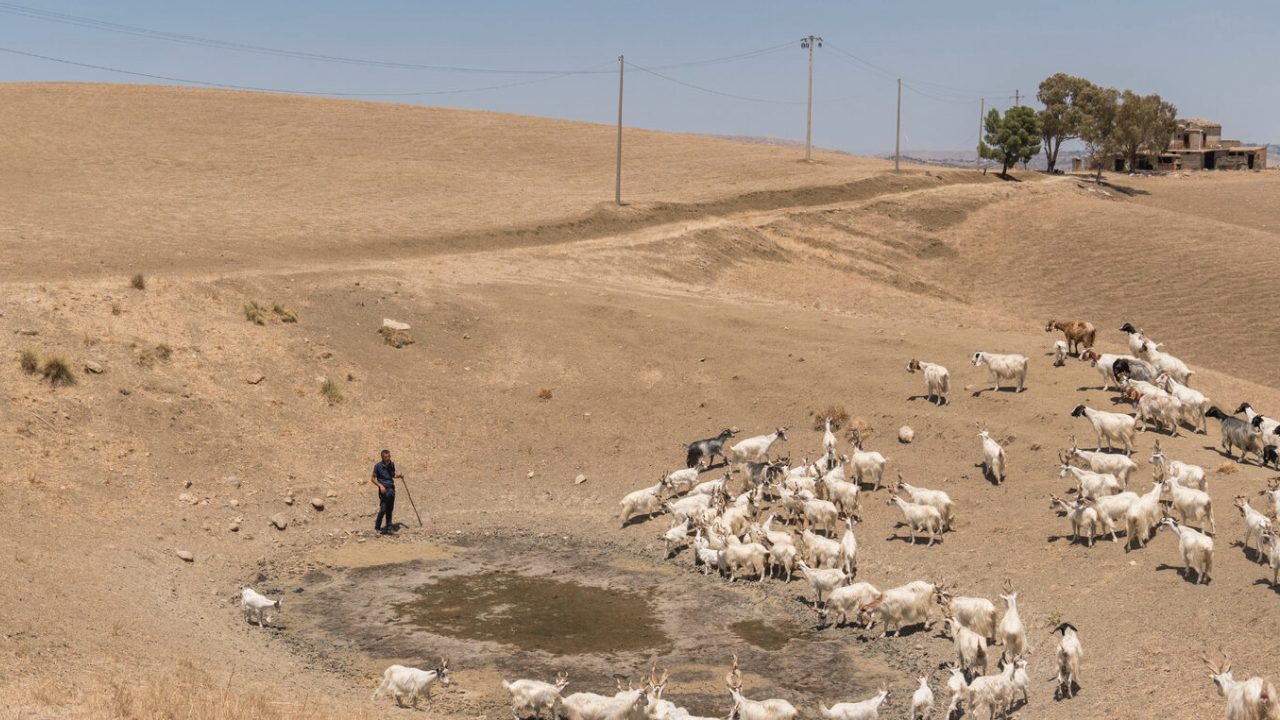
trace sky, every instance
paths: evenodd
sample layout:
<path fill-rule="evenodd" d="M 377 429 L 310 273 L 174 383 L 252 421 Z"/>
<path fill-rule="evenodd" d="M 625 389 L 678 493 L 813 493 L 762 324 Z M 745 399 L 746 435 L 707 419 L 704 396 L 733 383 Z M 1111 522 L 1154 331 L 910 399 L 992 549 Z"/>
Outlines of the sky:
<path fill-rule="evenodd" d="M 1005 110 L 1019 91 L 1031 107 L 1039 81 L 1061 71 L 1104 85 L 1159 95 L 1178 106 L 1179 115 L 1221 122 L 1225 139 L 1280 143 L 1280 96 L 1271 41 L 1280 25 L 1280 2 L 1034 1 L 759 2 L 751 1 L 541 2 L 278 1 L 196 3 L 167 0 L 22 0 L 0 3 L 0 82 L 58 81 L 225 85 L 501 112 L 610 124 L 618 122 L 618 55 L 625 55 L 624 125 L 681 133 L 760 136 L 804 141 L 809 53 L 799 41 L 810 34 L 824 39 L 814 50 L 812 144 L 858 154 L 893 152 L 898 78 L 902 78 L 902 148 L 965 151 L 977 145 L 980 102 Z"/>

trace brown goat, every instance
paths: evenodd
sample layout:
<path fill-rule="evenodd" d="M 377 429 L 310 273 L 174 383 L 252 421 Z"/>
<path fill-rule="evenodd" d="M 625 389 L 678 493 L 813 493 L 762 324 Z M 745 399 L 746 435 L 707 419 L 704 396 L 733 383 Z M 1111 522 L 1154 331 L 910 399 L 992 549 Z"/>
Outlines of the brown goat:
<path fill-rule="evenodd" d="M 1049 332 L 1056 330 L 1063 332 L 1071 353 L 1078 353 L 1081 349 L 1092 347 L 1094 342 L 1096 330 L 1090 322 L 1077 320 L 1067 321 L 1061 321 L 1049 320 L 1044 331 Z"/>

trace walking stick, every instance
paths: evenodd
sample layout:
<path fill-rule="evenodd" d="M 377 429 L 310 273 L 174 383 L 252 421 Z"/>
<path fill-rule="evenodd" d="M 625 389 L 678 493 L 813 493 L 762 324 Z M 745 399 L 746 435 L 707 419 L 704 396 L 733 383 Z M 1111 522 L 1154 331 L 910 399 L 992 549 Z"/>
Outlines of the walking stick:
<path fill-rule="evenodd" d="M 420 515 L 417 510 L 416 506 L 408 489 L 407 484 L 407 479 L 402 476 L 401 478 L 404 482 L 405 491 L 406 495 L 409 499 L 412 507 L 418 520 L 420 527 L 423 527 L 423 524 Z"/>

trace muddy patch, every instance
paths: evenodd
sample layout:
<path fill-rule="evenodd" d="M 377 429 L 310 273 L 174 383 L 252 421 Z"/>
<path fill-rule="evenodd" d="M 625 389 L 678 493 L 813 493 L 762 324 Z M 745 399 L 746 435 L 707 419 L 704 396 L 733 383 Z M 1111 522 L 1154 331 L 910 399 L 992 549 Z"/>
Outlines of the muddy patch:
<path fill-rule="evenodd" d="M 666 564 L 608 545 L 559 537 L 499 536 L 460 540 L 450 553 L 431 553 L 398 563 L 349 567 L 326 564 L 327 583 L 307 589 L 296 610 L 306 618 L 291 639 L 317 653 L 338 647 L 352 652 L 355 672 L 373 677 L 392 661 L 425 667 L 448 654 L 456 692 L 465 692 L 468 709 L 494 716 L 508 711 L 509 698 L 495 677 L 550 679 L 563 670 L 570 674 L 572 691 L 612 693 L 617 684 L 640 683 L 652 665 L 672 671 L 666 697 L 703 716 L 723 716 L 728 710 L 724 679 L 734 652 L 739 656 L 749 697 L 780 697 L 802 707 L 870 694 L 882 682 L 902 674 L 889 669 L 878 647 L 857 641 L 847 630 L 814 629 L 815 615 L 798 598 L 807 586 L 727 582 L 683 565 Z"/>

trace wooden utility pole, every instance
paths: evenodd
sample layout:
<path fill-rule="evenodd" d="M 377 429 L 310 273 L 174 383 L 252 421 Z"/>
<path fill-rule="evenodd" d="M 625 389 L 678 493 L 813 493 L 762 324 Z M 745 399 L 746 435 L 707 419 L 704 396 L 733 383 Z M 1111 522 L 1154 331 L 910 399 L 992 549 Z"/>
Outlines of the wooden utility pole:
<path fill-rule="evenodd" d="M 1020 106 L 1020 90 L 1015 88 L 1015 96 L 1012 97 L 1015 101 L 1014 107 Z"/>
<path fill-rule="evenodd" d="M 976 169 L 981 170 L 981 157 L 982 135 L 984 126 L 985 106 L 985 98 L 981 99 L 980 110 L 978 144 L 977 148 L 978 154 L 976 161 Z"/>
<path fill-rule="evenodd" d="M 806 153 L 805 157 L 806 161 L 811 161 L 811 130 L 812 108 L 813 73 L 813 64 L 814 46 L 821 47 L 823 38 L 811 35 L 801 39 L 801 47 L 809 50 L 808 104 L 806 127 Z"/>
<path fill-rule="evenodd" d="M 622 206 L 620 194 L 621 188 L 622 152 L 622 128 L 624 56 L 620 54 L 619 59 L 619 92 L 618 115 L 617 151 L 616 168 L 615 201 L 617 205 Z"/>
<path fill-rule="evenodd" d="M 898 79 L 897 114 L 897 118 L 895 140 L 895 172 L 899 171 L 900 155 L 900 140 L 901 118 L 901 104 L 902 88 L 901 79 Z"/>

